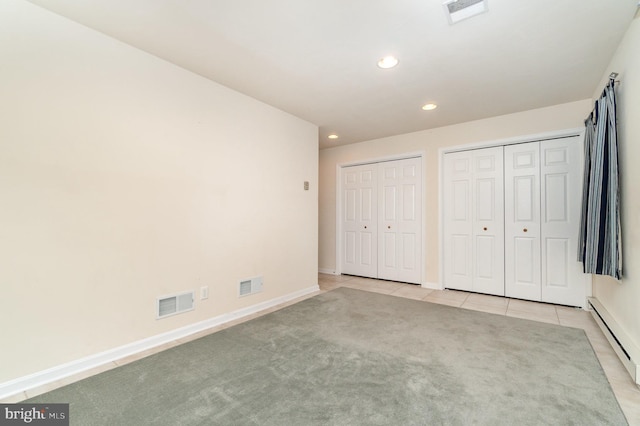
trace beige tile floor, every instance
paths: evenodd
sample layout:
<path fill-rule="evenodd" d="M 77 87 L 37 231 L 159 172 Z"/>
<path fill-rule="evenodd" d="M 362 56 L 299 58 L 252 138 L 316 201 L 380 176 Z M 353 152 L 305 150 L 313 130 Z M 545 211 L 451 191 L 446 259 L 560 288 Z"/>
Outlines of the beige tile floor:
<path fill-rule="evenodd" d="M 584 329 L 601 364 L 624 413 L 630 425 L 640 426 L 640 387 L 635 385 L 590 314 L 584 310 L 546 304 L 451 290 L 432 290 L 413 285 L 358 277 L 318 274 L 320 293 L 340 287 L 347 287 L 428 302 L 443 304 L 459 308 L 473 310 Z M 209 330 L 179 339 L 148 351 L 118 360 L 98 368 L 39 387 L 0 401 L 6 403 L 18 402 L 27 399 L 90 376 L 134 361 L 169 348 L 282 308 L 316 295 L 315 293 L 277 306 Z"/>

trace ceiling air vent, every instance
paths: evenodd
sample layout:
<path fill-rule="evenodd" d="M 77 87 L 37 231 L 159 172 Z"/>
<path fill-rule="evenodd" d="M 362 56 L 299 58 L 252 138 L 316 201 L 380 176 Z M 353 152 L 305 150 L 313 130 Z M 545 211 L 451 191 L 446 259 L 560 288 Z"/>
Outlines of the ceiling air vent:
<path fill-rule="evenodd" d="M 194 309 L 194 292 L 193 291 L 170 296 L 165 296 L 157 299 L 157 319 L 163 318 L 180 313 L 192 310 Z"/>
<path fill-rule="evenodd" d="M 454 24 L 460 21 L 488 11 L 487 0 L 448 0 L 443 3 L 444 9 L 450 24 Z"/>

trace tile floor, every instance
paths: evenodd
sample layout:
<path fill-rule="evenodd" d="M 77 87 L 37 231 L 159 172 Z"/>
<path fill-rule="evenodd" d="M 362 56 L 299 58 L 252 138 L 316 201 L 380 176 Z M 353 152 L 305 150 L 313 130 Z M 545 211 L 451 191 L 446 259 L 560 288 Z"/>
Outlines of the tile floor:
<path fill-rule="evenodd" d="M 413 285 L 358 277 L 318 274 L 318 281 L 321 293 L 340 287 L 347 287 L 407 298 L 496 314 L 584 329 L 604 370 L 629 424 L 640 426 L 640 388 L 632 381 L 590 313 L 579 309 L 451 290 L 432 290 Z M 128 363 L 219 330 L 279 309 L 315 295 L 311 294 L 212 329 L 177 340 L 145 352 L 121 359 L 95 369 L 1 400 L 0 403 L 14 403 L 33 397 L 84 378 Z"/>

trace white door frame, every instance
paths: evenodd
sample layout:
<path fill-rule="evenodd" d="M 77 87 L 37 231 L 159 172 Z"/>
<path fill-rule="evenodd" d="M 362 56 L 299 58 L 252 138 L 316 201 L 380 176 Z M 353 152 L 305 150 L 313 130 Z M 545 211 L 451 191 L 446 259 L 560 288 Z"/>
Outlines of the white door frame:
<path fill-rule="evenodd" d="M 444 195 L 444 155 L 447 153 L 487 147 L 502 146 L 530 142 L 577 136 L 583 137 L 585 128 L 574 128 L 536 134 L 527 135 L 497 140 L 476 142 L 468 144 L 440 148 L 438 161 L 439 185 L 438 206 L 439 204 L 439 229 L 438 236 L 439 240 L 438 244 L 440 256 L 439 257 L 439 289 L 444 289 L 444 259 L 442 255 L 444 252 L 444 211 L 443 207 Z M 588 298 L 592 295 L 592 275 L 587 275 L 587 283 L 586 294 Z M 583 308 L 587 306 L 586 299 Z"/>
<path fill-rule="evenodd" d="M 336 167 L 336 261 L 336 275 L 341 275 L 342 271 L 342 249 L 343 245 L 342 232 L 342 211 L 343 207 L 342 196 L 342 172 L 345 167 L 376 163 L 413 158 L 420 158 L 422 170 L 421 194 L 422 192 L 421 227 L 421 245 L 422 251 L 420 284 L 425 287 L 426 268 L 426 228 L 424 219 L 425 215 L 426 200 L 425 191 L 425 166 L 426 151 L 417 151 L 367 159 L 351 161 L 337 164 Z"/>

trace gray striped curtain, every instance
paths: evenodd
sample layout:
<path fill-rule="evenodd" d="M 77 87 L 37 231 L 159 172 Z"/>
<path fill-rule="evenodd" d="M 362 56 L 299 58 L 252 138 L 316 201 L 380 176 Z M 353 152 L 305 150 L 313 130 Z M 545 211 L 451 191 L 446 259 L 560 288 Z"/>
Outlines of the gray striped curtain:
<path fill-rule="evenodd" d="M 578 260 L 582 262 L 584 273 L 608 275 L 620 280 L 622 272 L 620 215 L 620 195 L 618 161 L 616 119 L 615 82 L 612 78 L 600 98 L 597 100 L 593 111 L 585 121 L 585 159 L 581 222 L 578 246 Z"/>

